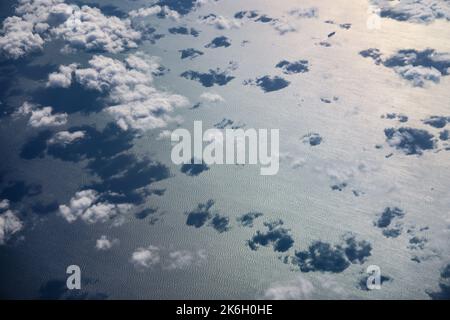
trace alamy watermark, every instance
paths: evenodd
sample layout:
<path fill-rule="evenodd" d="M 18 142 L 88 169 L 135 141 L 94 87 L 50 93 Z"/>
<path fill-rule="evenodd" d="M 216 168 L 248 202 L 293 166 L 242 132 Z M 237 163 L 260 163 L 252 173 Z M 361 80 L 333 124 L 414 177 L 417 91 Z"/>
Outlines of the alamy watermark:
<path fill-rule="evenodd" d="M 208 165 L 221 164 L 241 164 L 260 165 L 260 175 L 274 175 L 278 173 L 279 167 L 279 129 L 255 129 L 251 128 L 247 129 L 218 129 L 214 128 L 203 131 L 202 121 L 194 121 L 193 135 L 189 130 L 183 128 L 179 128 L 173 131 L 171 135 L 171 140 L 173 144 L 171 155 L 171 159 L 176 165 L 185 164 L 204 164 Z"/>

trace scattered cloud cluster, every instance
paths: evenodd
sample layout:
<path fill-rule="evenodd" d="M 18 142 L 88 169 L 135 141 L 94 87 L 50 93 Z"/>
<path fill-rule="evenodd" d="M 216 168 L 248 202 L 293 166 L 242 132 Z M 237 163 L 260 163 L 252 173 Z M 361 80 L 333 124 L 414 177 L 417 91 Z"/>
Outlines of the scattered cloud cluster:
<path fill-rule="evenodd" d="M 111 249 L 112 249 L 112 247 L 117 245 L 119 244 L 119 240 L 117 239 L 109 239 L 106 235 L 102 235 L 99 239 L 96 240 L 96 244 L 95 248 L 100 251 L 107 251 Z"/>
<path fill-rule="evenodd" d="M 119 60 L 99 55 L 94 56 L 89 62 L 90 68 L 75 68 L 71 74 L 67 77 L 68 81 L 62 84 L 66 85 L 74 80 L 88 90 L 94 90 L 106 94 L 106 99 L 109 106 L 104 110 L 115 118 L 119 126 L 124 130 L 132 129 L 145 131 L 146 130 L 165 127 L 167 123 L 175 120 L 168 114 L 178 107 L 188 105 L 188 99 L 182 96 L 161 91 L 153 87 L 153 75 L 158 74 L 161 68 L 157 58 L 148 56 L 142 53 L 137 53 L 126 57 L 124 62 Z M 53 86 L 57 85 L 53 81 Z"/>
<path fill-rule="evenodd" d="M 395 2 L 384 0 L 371 0 L 372 4 L 378 7 L 380 11 L 380 16 L 382 17 L 394 19 L 400 21 L 406 21 L 416 23 L 422 23 L 427 24 L 439 19 L 444 19 L 450 22 L 450 4 L 446 1 L 424 0 L 403 0 Z"/>
<path fill-rule="evenodd" d="M 79 219 L 86 223 L 91 224 L 99 222 L 106 222 L 118 217 L 129 212 L 134 207 L 130 204 L 125 203 L 121 204 L 115 204 L 102 200 L 101 194 L 96 191 L 91 189 L 87 189 L 75 193 L 75 194 L 70 200 L 68 205 L 59 205 L 59 211 L 61 215 L 67 222 L 72 223 Z"/>
<path fill-rule="evenodd" d="M 0 50 L 7 58 L 17 59 L 34 52 L 41 51 L 45 43 L 55 38 L 64 40 L 66 52 L 81 49 L 91 51 L 104 51 L 114 53 L 120 52 L 130 48 L 136 48 L 142 34 L 132 28 L 130 19 L 123 19 L 113 16 L 105 16 L 100 9 L 85 5 L 81 7 L 67 4 L 62 0 L 21 0 L 15 11 L 16 15 L 5 19 L 1 30 L 0 43 Z"/>
<path fill-rule="evenodd" d="M 286 33 L 290 32 L 294 32 L 297 30 L 295 26 L 293 26 L 290 22 L 285 19 L 275 18 L 269 17 L 268 15 L 259 13 L 257 10 L 250 10 L 248 11 L 240 11 L 235 13 L 234 18 L 237 19 L 247 19 L 257 23 L 261 23 L 268 24 L 274 28 L 280 35 L 284 35 Z"/>
<path fill-rule="evenodd" d="M 53 108 L 49 106 L 41 107 L 35 104 L 24 102 L 21 107 L 17 110 L 16 115 L 20 115 L 24 116 L 29 115 L 28 124 L 33 127 L 38 128 L 36 127 L 55 126 L 59 126 L 63 125 L 67 123 L 67 113 L 53 113 Z"/>
<path fill-rule="evenodd" d="M 168 251 L 152 245 L 149 246 L 137 248 L 132 254 L 130 261 L 138 270 L 143 271 L 150 268 L 158 266 L 166 270 L 179 270 L 188 268 L 192 266 L 199 265 L 205 261 L 207 257 L 204 250 L 191 251 L 187 250 L 182 250 Z"/>
<path fill-rule="evenodd" d="M 23 226 L 23 222 L 18 218 L 18 213 L 10 208 L 10 203 L 7 199 L 0 200 L 0 245 L 4 245 L 13 235 L 22 230 Z"/>
<path fill-rule="evenodd" d="M 198 20 L 201 24 L 209 25 L 219 30 L 223 30 L 239 28 L 241 24 L 238 20 L 225 17 L 221 15 L 217 15 L 212 13 L 211 14 L 200 16 Z"/>
<path fill-rule="evenodd" d="M 404 49 L 383 60 L 382 55 L 378 49 L 371 48 L 360 52 L 361 56 L 373 59 L 376 64 L 383 64 L 386 68 L 391 68 L 404 79 L 410 81 L 414 87 L 424 87 L 428 82 L 439 83 L 441 78 L 450 74 L 450 53 L 439 53 L 432 49 L 427 49 L 420 51 L 413 49 Z"/>

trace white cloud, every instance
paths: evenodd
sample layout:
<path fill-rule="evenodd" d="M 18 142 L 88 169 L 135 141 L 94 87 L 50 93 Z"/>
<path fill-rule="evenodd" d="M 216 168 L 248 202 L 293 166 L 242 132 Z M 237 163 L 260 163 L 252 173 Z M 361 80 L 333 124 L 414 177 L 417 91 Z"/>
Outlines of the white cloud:
<path fill-rule="evenodd" d="M 167 262 L 168 264 L 166 268 L 170 270 L 177 269 L 183 269 L 191 266 L 192 265 L 197 265 L 206 260 L 206 254 L 204 250 L 199 250 L 196 252 L 185 250 L 178 251 L 174 251 L 169 253 Z"/>
<path fill-rule="evenodd" d="M 141 38 L 141 33 L 132 28 L 130 19 L 123 19 L 105 16 L 99 9 L 86 6 L 68 5 L 62 0 L 21 0 L 15 11 L 16 15 L 5 19 L 1 30 L 0 43 L 0 52 L 10 59 L 18 59 L 30 53 L 42 50 L 44 43 L 58 37 L 66 42 L 65 50 L 71 51 L 79 49 L 98 50 L 115 53 L 131 48 L 137 47 L 137 43 Z"/>
<path fill-rule="evenodd" d="M 2 200 L 0 203 L 0 245 L 4 245 L 11 237 L 11 236 L 23 229 L 23 223 L 18 217 L 16 212 L 10 209 L 9 202 L 8 200 Z"/>
<path fill-rule="evenodd" d="M 158 140 L 169 139 L 171 137 L 172 131 L 168 130 L 164 130 L 160 132 L 156 139 Z"/>
<path fill-rule="evenodd" d="M 291 281 L 286 282 L 282 283 L 275 283 L 265 291 L 264 296 L 265 299 L 276 300 L 298 300 L 311 299 L 312 295 L 315 290 L 314 285 L 310 281 L 303 277 L 299 276 L 297 278 Z"/>
<path fill-rule="evenodd" d="M 1 31 L 2 36 L 0 36 L 0 51 L 8 58 L 17 59 L 29 53 L 42 50 L 44 42 L 40 35 L 34 32 L 34 23 L 24 20 L 20 17 L 14 16 L 5 19 Z"/>
<path fill-rule="evenodd" d="M 123 130 L 133 129 L 140 130 L 146 130 L 165 127 L 168 123 L 176 120 L 169 115 L 176 107 L 186 106 L 189 101 L 183 96 L 161 91 L 153 87 L 153 74 L 159 71 L 160 66 L 157 58 L 148 56 L 142 53 L 127 56 L 124 62 L 104 56 L 94 56 L 89 62 L 89 68 L 75 70 L 75 80 L 86 88 L 108 93 L 107 98 L 109 106 L 104 110 L 112 115 Z"/>
<path fill-rule="evenodd" d="M 230 19 L 220 15 L 210 14 L 205 16 L 200 17 L 199 22 L 203 24 L 209 25 L 214 27 L 217 29 L 222 30 L 227 29 L 238 28 L 241 26 L 241 22 L 235 19 Z"/>
<path fill-rule="evenodd" d="M 15 115 L 30 115 L 29 122 L 28 120 L 29 125 L 33 127 L 52 126 L 58 126 L 63 125 L 67 123 L 67 113 L 59 113 L 53 114 L 53 108 L 49 106 L 44 107 L 40 107 L 37 105 L 31 103 L 25 102 L 18 110 Z"/>
<path fill-rule="evenodd" d="M 113 246 L 118 244 L 119 242 L 119 240 L 118 239 L 114 239 L 110 240 L 106 235 L 102 235 L 99 239 L 96 240 L 96 245 L 95 247 L 97 250 L 104 251 L 110 250 Z"/>
<path fill-rule="evenodd" d="M 153 5 L 155 6 L 141 8 L 134 10 L 130 11 L 128 14 L 130 17 L 135 19 L 138 18 L 145 18 L 149 16 L 157 15 L 173 19 L 173 20 L 177 20 L 180 18 L 180 14 L 176 11 L 170 9 L 169 7 L 165 6 Z"/>
<path fill-rule="evenodd" d="M 403 21 L 407 21 L 415 23 L 423 23 L 427 24 L 432 22 L 437 19 L 443 19 L 450 20 L 450 3 L 447 1 L 425 0 L 403 0 L 394 2 L 386 0 L 372 0 L 373 4 L 380 8 L 381 16 Z"/>
<path fill-rule="evenodd" d="M 59 72 L 55 72 L 50 74 L 48 78 L 47 86 L 50 87 L 54 87 L 69 88 L 72 83 L 72 79 L 73 73 L 77 67 L 77 64 L 71 64 L 67 66 L 61 65 L 59 68 Z"/>
<path fill-rule="evenodd" d="M 200 95 L 200 98 L 205 101 L 215 103 L 219 102 L 223 102 L 224 100 L 224 98 L 218 94 L 215 93 L 205 92 Z"/>
<path fill-rule="evenodd" d="M 71 223 L 77 221 L 75 220 L 80 219 L 86 223 L 91 224 L 99 222 L 105 222 L 122 215 L 128 212 L 132 209 L 132 205 L 127 203 L 119 204 L 113 204 L 106 201 L 100 201 L 100 194 L 94 190 L 89 189 L 77 192 L 71 199 L 69 205 L 59 205 L 59 211 L 61 216 L 65 218 L 67 222 Z"/>
<path fill-rule="evenodd" d="M 66 145 L 72 143 L 77 140 L 82 139 L 84 138 L 86 133 L 83 131 L 77 131 L 70 133 L 72 132 L 66 131 L 60 131 L 55 134 L 49 141 L 50 144 L 61 144 Z"/>
<path fill-rule="evenodd" d="M 61 38 L 68 42 L 68 46 L 73 49 L 101 50 L 113 53 L 117 53 L 129 48 L 137 48 L 137 42 L 141 37 L 141 33 L 131 28 L 131 21 L 127 19 L 122 19 L 113 16 L 109 17 L 103 15 L 100 9 L 87 6 L 82 6 L 81 8 L 75 7 L 75 9 L 65 22 L 52 29 L 51 33 L 57 37 Z"/>
<path fill-rule="evenodd" d="M 136 249 L 132 254 L 130 261 L 137 269 L 147 269 L 159 263 L 160 261 L 160 249 L 151 245 L 145 248 L 141 247 Z"/>

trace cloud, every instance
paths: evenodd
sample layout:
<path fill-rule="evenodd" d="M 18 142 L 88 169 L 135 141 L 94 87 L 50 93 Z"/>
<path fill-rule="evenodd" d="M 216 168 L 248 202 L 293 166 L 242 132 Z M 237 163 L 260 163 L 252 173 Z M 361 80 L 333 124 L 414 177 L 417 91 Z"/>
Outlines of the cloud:
<path fill-rule="evenodd" d="M 53 113 L 53 108 L 49 106 L 43 107 L 27 102 L 24 102 L 21 107 L 17 110 L 16 115 L 30 115 L 29 119 L 28 124 L 33 127 L 54 126 L 59 126 L 63 125 L 67 123 L 67 113 Z"/>
<path fill-rule="evenodd" d="M 89 62 L 90 68 L 75 68 L 74 73 L 74 80 L 86 89 L 97 91 L 106 94 L 106 101 L 109 106 L 104 110 L 113 116 L 120 127 L 124 130 L 132 129 L 142 131 L 165 127 L 167 123 L 175 121 L 169 114 L 176 108 L 188 105 L 188 100 L 183 96 L 160 91 L 153 87 L 153 75 L 161 73 L 161 68 L 157 58 L 148 56 L 139 52 L 127 57 L 124 62 L 104 56 L 96 55 Z"/>
<path fill-rule="evenodd" d="M 90 51 L 104 51 L 112 53 L 117 53 L 130 48 L 136 48 L 141 36 L 140 32 L 134 30 L 131 26 L 130 20 L 126 19 L 121 19 L 114 16 L 108 17 L 102 14 L 100 9 L 87 6 L 83 6 L 80 8 L 75 7 L 75 9 L 65 22 L 52 29 L 51 33 L 57 37 L 63 39 L 68 43 L 66 48 L 71 50 L 84 49 Z"/>
<path fill-rule="evenodd" d="M 423 151 L 435 149 L 436 145 L 434 136 L 427 131 L 422 129 L 418 129 L 407 127 L 401 127 L 399 128 L 388 128 L 384 130 L 386 138 L 386 140 L 390 146 L 402 151 L 407 155 L 421 155 Z"/>
<path fill-rule="evenodd" d="M 222 102 L 224 101 L 224 98 L 220 95 L 216 93 L 206 92 L 205 92 L 200 95 L 200 99 L 201 99 L 207 102 L 213 103 Z"/>
<path fill-rule="evenodd" d="M 212 13 L 207 15 L 199 17 L 199 21 L 200 23 L 212 26 L 219 30 L 230 29 L 238 28 L 242 25 L 241 24 L 238 20 L 234 19 L 230 19 L 220 15 L 216 15 Z"/>
<path fill-rule="evenodd" d="M 438 19 L 442 19 L 450 21 L 450 4 L 445 1 L 425 0 L 404 0 L 393 3 L 391 1 L 383 0 L 371 0 L 371 2 L 379 8 L 381 17 L 389 18 L 400 21 L 406 21 L 414 23 L 419 23 L 428 24 Z"/>
<path fill-rule="evenodd" d="M 98 239 L 96 240 L 96 244 L 95 248 L 100 251 L 107 251 L 111 249 L 114 246 L 120 243 L 118 239 L 107 239 L 109 238 L 105 235 L 103 235 Z"/>
<path fill-rule="evenodd" d="M 141 33 L 133 29 L 129 19 L 123 19 L 113 16 L 105 16 L 100 9 L 87 6 L 68 5 L 62 0 L 43 0 L 39 1 L 29 0 L 22 0 L 15 10 L 16 16 L 6 18 L 1 31 L 0 44 L 0 50 L 8 58 L 17 59 L 36 51 L 41 51 L 46 41 L 50 41 L 54 39 L 62 39 L 65 44 L 64 51 L 72 51 L 80 49 L 91 51 L 104 51 L 112 53 L 117 53 L 132 48 L 136 48 L 141 38 Z"/>
<path fill-rule="evenodd" d="M 225 128 L 237 129 L 245 127 L 245 124 L 240 122 L 235 122 L 235 121 L 228 118 L 223 118 L 221 121 L 215 124 L 214 125 L 215 128 L 220 129 L 227 129 Z"/>
<path fill-rule="evenodd" d="M 272 245 L 274 251 L 279 252 L 284 252 L 290 249 L 294 242 L 293 238 L 290 234 L 290 230 L 283 227 L 283 220 L 277 220 L 270 222 L 265 222 L 264 225 L 268 229 L 265 233 L 258 230 L 256 233 L 247 243 L 252 250 L 257 250 L 259 246 L 267 246 Z"/>
<path fill-rule="evenodd" d="M 71 86 L 73 73 L 76 69 L 77 68 L 77 64 L 71 64 L 67 66 L 63 65 L 59 67 L 59 72 L 55 72 L 50 74 L 48 78 L 47 86 L 49 87 L 58 88 L 67 88 Z"/>
<path fill-rule="evenodd" d="M 360 55 L 364 57 L 372 58 L 376 64 L 382 64 L 386 67 L 392 69 L 403 78 L 411 82 L 414 87 L 424 87 L 428 82 L 439 83 L 441 78 L 450 74 L 450 53 L 441 53 L 437 52 L 433 49 L 427 49 L 420 51 L 413 49 L 406 49 L 400 50 L 383 61 L 382 55 L 378 49 L 371 48 L 360 52 Z"/>
<path fill-rule="evenodd" d="M 187 250 L 179 250 L 173 251 L 168 253 L 168 257 L 166 263 L 165 269 L 172 270 L 185 269 L 193 265 L 199 265 L 206 260 L 207 256 L 205 250 L 198 250 L 194 252 Z"/>
<path fill-rule="evenodd" d="M 132 254 L 130 261 L 136 268 L 140 270 L 144 270 L 152 267 L 158 264 L 161 260 L 160 255 L 160 249 L 157 247 L 151 245 L 145 248 L 141 247 L 136 249 Z"/>
<path fill-rule="evenodd" d="M 241 226 L 248 227 L 253 227 L 253 224 L 254 220 L 264 215 L 260 212 L 249 212 L 247 213 L 242 215 L 236 218 L 237 221 L 239 222 Z"/>
<path fill-rule="evenodd" d="M 311 299 L 313 294 L 316 290 L 313 284 L 309 280 L 299 275 L 296 279 L 286 282 L 282 282 L 273 284 L 266 290 L 264 294 L 264 298 L 268 300 L 302 300 Z"/>
<path fill-rule="evenodd" d="M 10 204 L 8 200 L 4 199 L 0 201 L 0 245 L 5 245 L 8 240 L 15 234 L 23 229 L 23 222 L 18 218 L 18 213 L 10 209 Z"/>
<path fill-rule="evenodd" d="M 130 18 L 134 19 L 145 18 L 151 16 L 157 16 L 160 18 L 170 18 L 176 21 L 180 20 L 180 15 L 176 10 L 172 10 L 169 6 L 165 5 L 156 5 L 149 7 L 145 7 L 130 11 L 128 14 Z"/>
<path fill-rule="evenodd" d="M 228 47 L 232 44 L 231 43 L 230 39 L 224 36 L 220 36 L 215 38 L 211 41 L 211 42 L 205 45 L 205 48 L 211 48 Z"/>
<path fill-rule="evenodd" d="M 33 32 L 34 28 L 34 23 L 27 21 L 20 17 L 15 16 L 6 18 L 3 22 L 3 26 L 1 30 L 0 43 L 0 49 L 3 55 L 11 59 L 18 59 L 30 53 L 34 52 L 41 51 L 45 42 L 40 35 Z"/>
<path fill-rule="evenodd" d="M 117 204 L 110 203 L 106 201 L 102 201 L 100 194 L 94 190 L 90 189 L 75 192 L 75 195 L 70 199 L 70 203 L 67 205 L 59 205 L 59 213 L 67 222 L 72 223 L 79 219 L 88 224 L 93 224 L 99 222 L 106 222 L 127 213 L 132 209 L 132 205 L 127 203 Z"/>
<path fill-rule="evenodd" d="M 85 137 L 86 133 L 85 131 L 76 131 L 72 132 L 66 131 L 60 131 L 55 134 L 48 142 L 50 144 L 60 144 L 65 145 L 70 144 L 76 141 Z"/>

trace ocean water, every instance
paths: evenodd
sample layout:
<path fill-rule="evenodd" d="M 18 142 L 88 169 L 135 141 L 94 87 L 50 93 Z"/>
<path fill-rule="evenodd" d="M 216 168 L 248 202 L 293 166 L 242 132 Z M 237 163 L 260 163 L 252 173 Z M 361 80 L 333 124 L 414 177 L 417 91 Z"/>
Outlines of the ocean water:
<path fill-rule="evenodd" d="M 449 262 L 449 214 L 450 154 L 445 140 L 438 138 L 444 129 L 428 125 L 423 121 L 432 116 L 450 116 L 450 80 L 443 71 L 438 81 L 426 79 L 423 85 L 416 85 L 397 71 L 360 54 L 364 49 L 377 48 L 385 60 L 406 49 L 421 51 L 430 48 L 439 53 L 450 53 L 450 22 L 442 18 L 428 23 L 381 18 L 380 28 L 370 30 L 366 24 L 371 15 L 368 1 L 220 1 L 206 2 L 176 20 L 154 16 L 145 17 L 144 21 L 165 37 L 153 41 L 143 40 L 134 48 L 117 53 L 83 50 L 67 53 L 61 52 L 65 39 L 49 40 L 40 52 L 18 60 L 5 59 L 1 62 L 3 115 L 0 120 L 1 172 L 1 198 L 10 197 L 11 206 L 25 226 L 0 247 L 0 297 L 5 298 L 73 298 L 64 288 L 67 266 L 74 264 L 81 267 L 83 292 L 86 298 L 132 299 L 252 299 L 275 298 L 364 299 L 429 299 L 435 292 L 449 293 L 438 286 L 448 280 L 441 274 Z M 49 128 L 54 132 L 82 126 L 94 127 L 100 131 L 116 119 L 102 109 L 103 100 L 83 89 L 71 87 L 55 95 L 46 96 L 48 74 L 74 61 L 85 68 L 93 55 L 104 55 L 121 61 L 137 51 L 158 58 L 165 71 L 152 80 L 155 88 L 187 97 L 189 104 L 170 113 L 176 120 L 165 127 L 132 133 L 131 146 L 125 153 L 159 162 L 170 170 L 170 176 L 159 181 L 144 181 L 145 188 L 166 190 L 163 195 L 147 194 L 135 209 L 123 215 L 124 222 L 118 226 L 112 221 L 89 224 L 80 219 L 70 224 L 61 215 L 57 206 L 68 203 L 75 193 L 108 178 L 100 177 L 101 167 L 91 172 L 88 164 L 100 155 L 90 157 L 85 154 L 75 160 L 60 159 L 46 151 L 29 158 L 23 152 L 27 142 L 37 148 L 33 137 L 48 128 L 29 126 L 27 117 L 13 115 L 24 101 L 34 101 L 68 114 L 68 122 L 62 126 Z M 249 128 L 279 129 L 281 162 L 278 175 L 262 177 L 256 165 L 212 165 L 197 176 L 186 175 L 170 159 L 172 145 L 169 138 L 159 138 L 161 131 L 179 127 L 191 129 L 194 121 L 201 120 L 204 128 L 211 128 L 225 118 Z M 384 129 L 402 127 L 426 130 L 434 135 L 435 146 L 412 154 L 387 138 Z M 209 213 L 228 217 L 228 229 L 220 232 L 207 223 L 198 228 L 187 225 L 187 214 L 210 199 L 215 201 Z M 259 231 L 269 237 L 265 223 L 280 220 L 284 223 L 275 228 L 294 242 L 285 252 L 276 251 L 270 240 L 253 251 L 248 242 Z M 191 70 L 205 73 L 217 67 L 235 77 L 225 85 L 205 86 L 180 74 Z M 152 1 L 101 1 L 101 12 L 125 19 L 128 11 L 153 5 Z M 343 254 L 344 236 L 349 234 L 370 245 L 370 252 L 352 261 L 351 254 Z M 142 268 L 132 261 L 133 251 L 150 246 L 158 247 L 159 261 Z M 290 82 L 287 87 L 270 92 L 246 81 L 265 76 L 280 76 Z M 386 278 L 380 290 L 367 290 L 363 285 L 368 265 L 378 265 Z M 399 233 L 393 237 L 382 233 L 387 230 L 375 225 L 385 208 L 400 208 L 405 216 L 393 218 L 390 227 Z M 139 187 L 147 172 L 142 168 L 122 181 L 119 187 L 107 183 L 105 193 Z M 331 245 L 331 251 L 309 251 L 309 269 L 295 262 L 295 252 L 307 251 L 316 240 Z M 285 74 L 275 65 L 282 61 L 308 60 L 308 72 Z M 232 18 L 241 10 L 255 10 L 277 20 L 263 23 L 251 18 Z M 8 192 L 8 187 L 19 181 L 38 186 L 39 192 Z M 249 227 L 242 226 L 236 218 L 248 212 L 264 213 Z M 95 243 L 103 235 L 119 241 L 109 250 L 96 250 Z M 227 19 L 225 27 L 203 23 L 201 17 L 212 13 Z M 178 25 L 199 30 L 199 36 L 172 34 L 167 30 Z M 213 38 L 225 35 L 232 44 L 227 47 L 205 47 Z M 194 48 L 204 53 L 193 59 L 181 59 L 179 50 Z M 305 142 L 304 137 L 311 133 L 318 133 L 323 140 L 317 147 Z M 206 92 L 217 94 L 224 99 L 216 103 L 202 100 L 200 96 Z M 158 209 L 143 220 L 133 214 L 147 208 Z M 57 203 L 43 214 L 35 208 L 38 203 Z M 407 115 L 407 123 L 385 117 L 391 113 Z M 410 135 L 404 139 L 420 149 L 420 139 Z M 280 33 L 277 23 L 288 24 L 290 32 Z M 181 251 L 187 260 L 176 260 L 171 253 Z M 305 291 L 301 283 L 311 283 L 312 289 Z M 130 131 L 118 131 L 118 136 L 125 138 Z M 96 150 L 95 140 L 85 150 Z M 341 270 L 338 265 L 343 259 L 348 265 Z M 185 11 L 168 1 L 174 10 Z M 79 1 L 92 7 L 95 2 Z M 199 108 L 190 108 L 200 101 Z"/>

